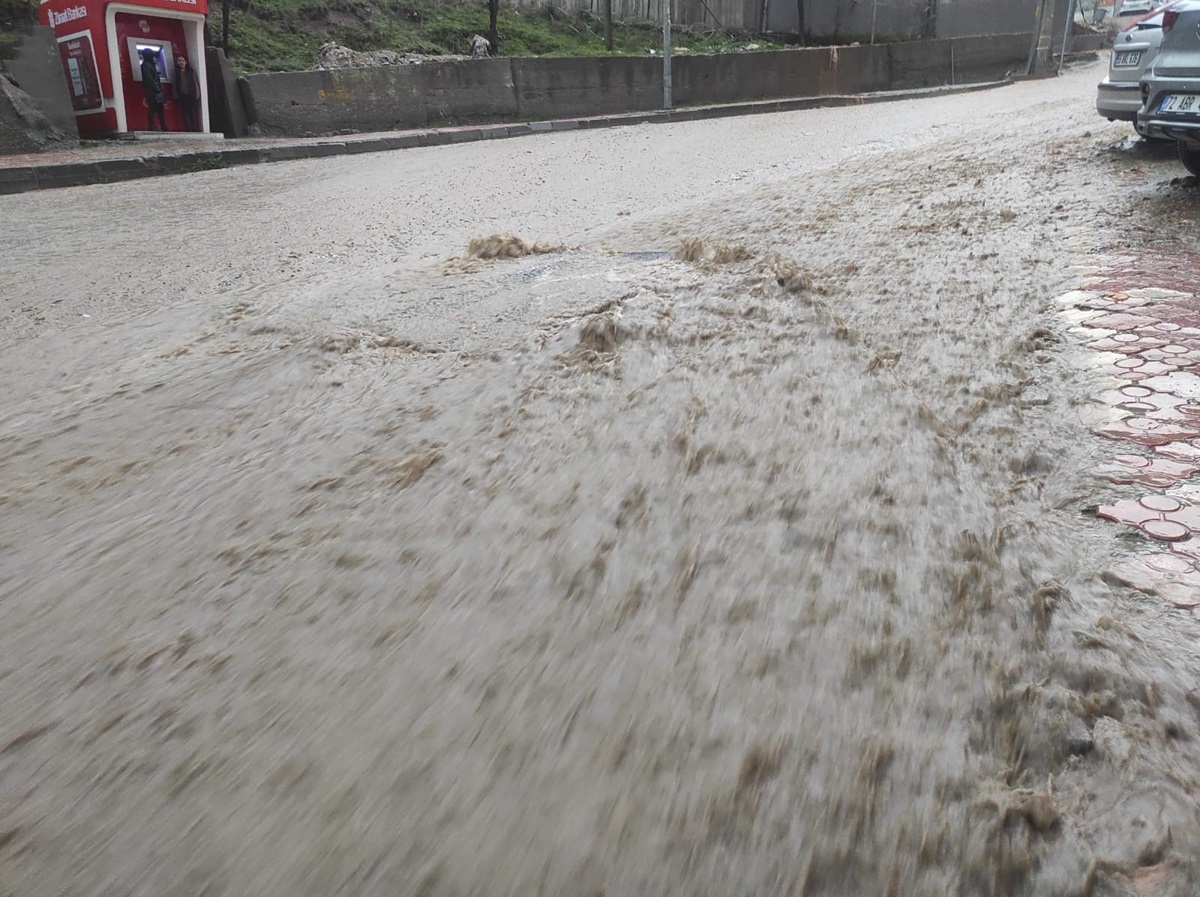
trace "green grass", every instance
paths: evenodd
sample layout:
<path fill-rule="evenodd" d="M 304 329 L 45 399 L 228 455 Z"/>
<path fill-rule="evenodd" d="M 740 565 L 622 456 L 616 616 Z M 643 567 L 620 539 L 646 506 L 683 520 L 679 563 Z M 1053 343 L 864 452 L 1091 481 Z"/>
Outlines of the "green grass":
<path fill-rule="evenodd" d="M 15 31 L 0 29 L 0 59 L 4 59 L 8 51 L 21 39 L 21 33 Z"/>
<path fill-rule="evenodd" d="M 0 59 L 4 59 L 8 52 L 36 22 L 37 6 L 33 0 L 0 0 Z"/>
<path fill-rule="evenodd" d="M 232 0 L 229 54 L 237 68 L 246 72 L 299 70 L 313 67 L 319 46 L 329 39 L 356 50 L 388 50 L 435 55 L 467 53 L 473 34 L 487 34 L 488 16 L 485 0 L 459 3 L 438 2 L 434 0 L 249 0 L 249 9 L 243 8 L 244 0 Z M 611 55 L 604 50 L 602 22 L 585 15 L 570 16 L 547 7 L 544 11 L 532 12 L 501 8 L 498 23 L 501 56 L 575 56 L 644 55 L 661 44 L 661 32 L 657 27 L 614 24 L 614 49 Z M 751 41 L 746 36 L 717 31 L 678 29 L 674 35 L 675 47 L 695 54 L 736 50 Z M 209 20 L 214 40 L 218 38 L 221 18 L 219 0 L 210 0 Z M 775 46 L 755 39 L 764 50 Z"/>

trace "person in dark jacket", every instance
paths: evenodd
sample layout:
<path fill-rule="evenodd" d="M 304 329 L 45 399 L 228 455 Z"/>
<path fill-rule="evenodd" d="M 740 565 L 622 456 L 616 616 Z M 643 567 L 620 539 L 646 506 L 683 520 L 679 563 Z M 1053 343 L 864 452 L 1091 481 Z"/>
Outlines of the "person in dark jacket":
<path fill-rule="evenodd" d="M 184 117 L 184 126 L 187 131 L 198 131 L 198 103 L 200 94 L 198 76 L 185 56 L 181 55 L 176 58 L 175 97 Z"/>
<path fill-rule="evenodd" d="M 167 130 L 164 111 L 165 100 L 156 61 L 157 52 L 151 49 L 144 49 L 142 53 L 142 60 L 140 68 L 145 95 L 150 129 L 155 130 L 155 117 L 157 117 L 163 131 Z"/>

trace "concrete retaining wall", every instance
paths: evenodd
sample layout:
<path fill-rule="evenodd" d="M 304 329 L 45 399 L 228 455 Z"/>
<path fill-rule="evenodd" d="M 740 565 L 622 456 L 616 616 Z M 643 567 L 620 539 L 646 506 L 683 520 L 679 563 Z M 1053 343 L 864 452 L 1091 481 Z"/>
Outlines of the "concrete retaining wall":
<path fill-rule="evenodd" d="M 891 89 L 905 89 L 937 86 L 942 84 L 1001 79 L 1010 73 L 1024 72 L 1032 35 L 1021 34 L 963 38 L 931 42 L 893 44 L 889 46 L 891 62 Z"/>
<path fill-rule="evenodd" d="M 301 136 L 349 130 L 385 130 L 445 124 L 470 123 L 516 120 L 518 113 L 511 60 L 502 58 L 388 67 L 251 75 L 247 79 L 259 125 L 272 132 Z"/>
<path fill-rule="evenodd" d="M 766 54 L 730 54 L 714 56 L 674 58 L 672 72 L 674 96 L 677 102 L 684 105 L 730 103 L 746 100 L 771 99 L 786 96 L 804 97 L 830 93 L 830 56 L 825 50 L 805 50 Z M 766 65 L 763 57 L 773 57 Z"/>
<path fill-rule="evenodd" d="M 662 59 L 619 57 L 602 59 L 488 59 L 366 69 L 251 75 L 246 79 L 259 125 L 268 133 L 297 136 L 523 120 L 528 121 L 653 110 L 662 106 Z M 704 105 L 790 97 L 841 95 L 996 79 L 1024 66 L 1032 36 L 1027 34 L 869 46 L 810 48 L 775 52 L 675 57 L 671 63 L 676 105 Z"/>
<path fill-rule="evenodd" d="M 657 109 L 662 106 L 662 59 L 617 57 L 609 58 L 511 58 L 511 81 L 516 108 L 515 118 L 519 120 L 539 120 L 586 114 L 606 114 Z"/>
<path fill-rule="evenodd" d="M 237 138 L 247 136 L 249 118 L 240 91 L 236 72 L 222 50 L 215 47 L 207 47 L 206 52 L 206 63 L 208 96 L 209 128 L 214 133 L 218 132 L 229 138 Z"/>

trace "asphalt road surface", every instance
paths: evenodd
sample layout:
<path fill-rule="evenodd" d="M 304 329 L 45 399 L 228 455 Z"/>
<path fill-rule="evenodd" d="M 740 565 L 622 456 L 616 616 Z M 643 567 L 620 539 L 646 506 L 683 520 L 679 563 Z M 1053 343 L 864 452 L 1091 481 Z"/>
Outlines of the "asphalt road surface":
<path fill-rule="evenodd" d="M 249 168 L 0 198 L 0 895 L 513 896 L 544 895 L 1193 895 L 1200 886 L 1198 621 L 1114 573 L 1140 546 L 1083 511 L 1124 492 L 1092 475 L 1111 448 L 1095 435 L 1097 378 L 1057 300 L 1107 259 L 1197 242 L 1196 193 L 1169 154 L 1121 140 L 1131 131 L 1094 115 L 1095 64 L 1052 79 L 939 99 L 531 138 Z"/>

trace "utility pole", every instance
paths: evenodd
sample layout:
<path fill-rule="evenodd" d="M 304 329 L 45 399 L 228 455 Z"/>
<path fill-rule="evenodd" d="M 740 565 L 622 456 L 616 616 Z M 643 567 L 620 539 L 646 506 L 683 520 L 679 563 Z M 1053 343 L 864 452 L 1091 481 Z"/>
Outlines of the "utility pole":
<path fill-rule="evenodd" d="M 1067 13 L 1065 17 L 1063 37 L 1059 58 L 1058 72 L 1060 75 L 1068 53 L 1068 46 L 1072 29 L 1073 29 L 1076 5 L 1077 0 L 1070 0 L 1067 5 Z"/>
<path fill-rule="evenodd" d="M 1031 77 L 1037 76 L 1045 77 L 1055 73 L 1051 70 L 1054 34 L 1053 23 L 1053 0 L 1040 0 L 1036 13 L 1030 53 L 1025 74 Z"/>
<path fill-rule="evenodd" d="M 495 56 L 499 54 L 498 21 L 498 14 L 499 0 L 488 0 L 487 4 L 489 15 L 489 26 L 488 39 L 490 47 L 491 55 Z"/>
<path fill-rule="evenodd" d="M 663 109 L 672 109 L 672 70 L 671 19 L 670 0 L 661 0 L 663 26 Z"/>
<path fill-rule="evenodd" d="M 606 51 L 612 52 L 613 48 L 613 0 L 604 0 L 603 8 L 604 16 L 604 38 Z"/>

